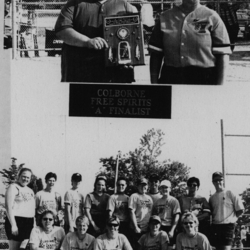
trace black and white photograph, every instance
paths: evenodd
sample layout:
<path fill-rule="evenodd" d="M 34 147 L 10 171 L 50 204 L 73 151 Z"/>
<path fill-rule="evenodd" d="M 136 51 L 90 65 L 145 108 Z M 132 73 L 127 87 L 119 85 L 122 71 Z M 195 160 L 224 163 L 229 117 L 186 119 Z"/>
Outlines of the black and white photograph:
<path fill-rule="evenodd" d="M 249 76 L 250 15 L 249 0 L 229 1 L 207 1 L 176 0 L 172 1 L 140 0 L 87 1 L 31 0 L 3 0 L 1 13 L 4 24 L 3 32 L 4 36 L 4 50 L 8 50 L 12 58 L 22 74 L 28 74 L 32 77 L 47 75 L 49 79 L 54 76 L 56 81 L 65 82 L 127 83 L 138 84 L 160 84 L 219 85 L 238 82 L 248 82 Z M 53 76 L 46 73 L 46 66 L 53 70 Z"/>
<path fill-rule="evenodd" d="M 4 0 L 0 2 L 0 77 L 1 81 L 0 106 L 0 250 L 229 250 L 250 250 L 250 153 L 250 34 L 250 0 L 229 1 L 176 0 L 170 1 L 158 0 Z"/>

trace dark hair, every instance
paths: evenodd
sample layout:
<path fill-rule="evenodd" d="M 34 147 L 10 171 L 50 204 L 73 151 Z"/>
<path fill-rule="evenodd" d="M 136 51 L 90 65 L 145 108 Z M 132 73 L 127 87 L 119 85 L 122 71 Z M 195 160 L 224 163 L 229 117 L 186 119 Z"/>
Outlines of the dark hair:
<path fill-rule="evenodd" d="M 18 179 L 20 177 L 23 172 L 28 171 L 32 174 L 31 175 L 33 174 L 32 170 L 28 168 L 23 168 L 19 171 L 18 175 Z"/>
<path fill-rule="evenodd" d="M 42 229 L 43 228 L 43 224 L 42 223 L 43 217 L 47 214 L 51 214 L 53 218 L 53 225 L 51 226 L 54 226 L 55 221 L 55 217 L 53 212 L 50 210 L 46 210 L 41 214 L 39 216 L 38 227 L 39 225 Z"/>
<path fill-rule="evenodd" d="M 127 185 L 128 183 L 128 181 L 126 177 L 121 176 L 121 177 L 118 178 L 116 184 L 120 181 L 125 181 Z"/>
<path fill-rule="evenodd" d="M 187 186 L 188 186 L 194 182 L 197 183 L 198 188 L 200 185 L 200 180 L 199 179 L 195 177 L 190 177 L 192 178 L 189 178 L 187 182 Z"/>
<path fill-rule="evenodd" d="M 45 177 L 45 179 L 46 183 L 48 179 L 49 180 L 51 178 L 55 178 L 53 179 L 57 180 L 57 175 L 54 173 L 50 172 L 48 173 L 47 173 Z"/>
<path fill-rule="evenodd" d="M 96 191 L 96 185 L 99 180 L 101 180 L 105 181 L 105 187 L 107 182 L 107 181 L 106 177 L 101 175 L 102 176 L 97 176 L 94 183 L 94 191 Z"/>

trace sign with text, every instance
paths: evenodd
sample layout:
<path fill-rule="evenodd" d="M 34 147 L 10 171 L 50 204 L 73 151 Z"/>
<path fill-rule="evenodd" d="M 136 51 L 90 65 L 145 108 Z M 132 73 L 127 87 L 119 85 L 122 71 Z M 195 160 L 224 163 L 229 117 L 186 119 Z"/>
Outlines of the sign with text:
<path fill-rule="evenodd" d="M 69 105 L 69 116 L 86 117 L 113 117 L 136 118 L 152 118 L 171 119 L 171 94 L 172 90 L 171 86 L 148 85 L 123 85 L 91 84 L 70 84 Z"/>

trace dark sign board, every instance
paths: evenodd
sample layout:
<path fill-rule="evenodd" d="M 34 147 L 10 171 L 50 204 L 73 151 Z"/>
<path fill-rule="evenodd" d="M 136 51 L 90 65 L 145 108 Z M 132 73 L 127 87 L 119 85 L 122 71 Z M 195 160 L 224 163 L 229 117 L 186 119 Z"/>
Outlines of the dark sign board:
<path fill-rule="evenodd" d="M 69 116 L 86 117 L 108 117 L 141 118 L 154 118 L 171 119 L 171 94 L 172 90 L 171 86 L 148 85 L 131 85 L 129 84 L 123 85 L 91 84 L 70 84 L 69 103 Z"/>

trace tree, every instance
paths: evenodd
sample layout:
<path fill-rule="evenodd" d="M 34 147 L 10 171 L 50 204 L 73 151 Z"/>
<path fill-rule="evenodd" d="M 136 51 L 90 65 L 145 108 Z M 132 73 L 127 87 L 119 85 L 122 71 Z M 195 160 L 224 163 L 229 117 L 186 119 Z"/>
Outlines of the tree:
<path fill-rule="evenodd" d="M 149 178 L 152 174 L 156 174 L 162 178 L 160 179 L 168 179 L 172 184 L 172 195 L 178 197 L 186 192 L 186 187 L 185 182 L 187 181 L 189 172 L 189 168 L 182 163 L 176 161 L 172 162 L 169 160 L 159 161 L 158 159 L 162 152 L 161 148 L 164 144 L 164 134 L 161 130 L 151 129 L 145 134 L 141 136 L 139 147 L 135 149 L 135 150 L 123 155 L 118 155 L 119 159 L 119 163 L 118 167 L 119 171 L 119 176 L 123 176 L 127 178 L 129 182 L 129 186 L 127 192 L 129 194 L 135 193 L 137 189 L 136 184 L 138 179 L 143 176 Z M 110 193 L 114 191 L 115 173 L 117 161 L 118 160 L 111 156 L 108 158 L 101 158 L 99 162 L 103 164 L 98 174 L 104 174 L 107 178 L 107 186 Z"/>
<path fill-rule="evenodd" d="M 2 176 L 2 180 L 7 189 L 9 185 L 17 181 L 18 174 L 25 164 L 23 163 L 18 166 L 17 167 L 16 161 L 17 159 L 13 157 L 11 159 L 12 161 L 9 169 L 3 169 L 0 173 Z M 33 174 L 32 173 L 31 180 L 28 186 L 32 189 L 33 189 L 34 193 L 36 193 L 44 188 L 43 187 L 42 181 L 39 177 L 39 179 Z M 2 196 L 4 196 L 3 194 Z"/>
<path fill-rule="evenodd" d="M 243 225 L 249 224 L 250 222 L 250 215 L 249 217 L 250 213 L 250 188 L 248 188 L 241 194 L 239 195 L 242 197 L 243 203 L 245 208 L 244 213 L 238 220 L 238 224 Z"/>

